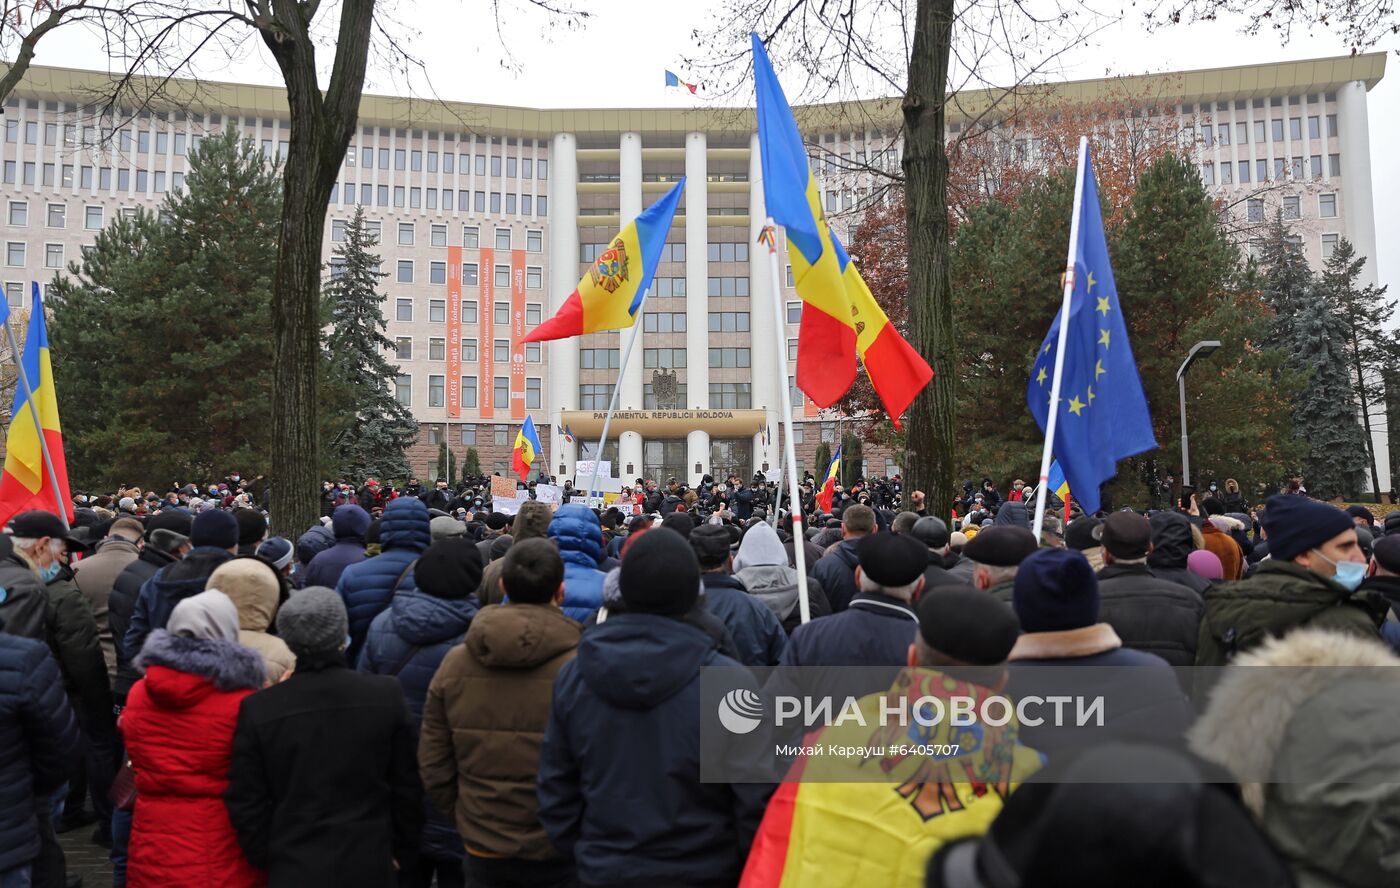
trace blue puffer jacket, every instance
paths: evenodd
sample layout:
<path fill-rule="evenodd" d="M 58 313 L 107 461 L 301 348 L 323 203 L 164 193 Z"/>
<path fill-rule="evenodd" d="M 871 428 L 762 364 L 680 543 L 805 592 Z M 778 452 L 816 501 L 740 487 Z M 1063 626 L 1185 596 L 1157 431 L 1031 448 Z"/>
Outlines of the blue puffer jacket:
<path fill-rule="evenodd" d="M 373 619 L 358 659 L 358 672 L 397 676 L 417 729 L 421 723 L 428 687 L 442 660 L 451 649 L 462 641 L 478 608 L 475 596 L 459 599 L 441 599 L 418 590 L 401 588 L 393 597 L 389 607 Z M 435 861 L 454 861 L 463 858 L 464 846 L 452 820 L 440 812 L 425 798 L 426 815 L 421 846 L 426 856 Z"/>
<path fill-rule="evenodd" d="M 603 537 L 600 522 L 592 510 L 580 504 L 563 505 L 557 512 L 548 527 L 548 537 L 555 541 L 565 565 L 565 597 L 562 608 L 566 615 L 580 622 L 584 622 L 601 607 L 605 573 L 598 568 L 603 556 Z"/>
<path fill-rule="evenodd" d="M 0 758 L 0 873 L 35 859 L 40 849 L 39 825 L 35 813 L 35 798 L 45 798 L 62 783 L 78 757 L 80 738 L 76 719 L 68 703 L 59 669 L 44 642 L 0 633 L 0 748 L 5 752 Z"/>
<path fill-rule="evenodd" d="M 384 511 L 380 526 L 381 554 L 345 568 L 336 587 L 347 608 L 351 641 L 347 654 L 350 663 L 355 663 L 372 620 L 388 606 L 395 588 L 414 589 L 413 575 L 410 566 L 430 544 L 430 520 L 426 506 L 419 499 L 403 497 L 393 500 Z"/>

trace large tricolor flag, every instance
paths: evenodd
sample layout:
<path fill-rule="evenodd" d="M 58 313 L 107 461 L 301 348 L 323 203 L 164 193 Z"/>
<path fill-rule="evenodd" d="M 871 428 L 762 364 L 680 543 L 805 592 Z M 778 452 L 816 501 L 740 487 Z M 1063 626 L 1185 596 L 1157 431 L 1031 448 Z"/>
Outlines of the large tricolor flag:
<path fill-rule="evenodd" d="M 594 262 L 575 290 L 555 314 L 524 338 L 524 342 L 555 340 L 594 332 L 626 328 L 635 323 L 642 301 L 660 260 L 685 183 L 684 176 L 668 193 L 621 230 Z"/>
<path fill-rule="evenodd" d="M 0 526 L 6 524 L 16 513 L 36 509 L 57 513 L 58 502 L 63 502 L 67 518 L 72 521 L 73 515 L 45 317 L 38 282 L 33 282 L 31 311 L 22 362 L 38 411 L 40 428 L 36 429 L 29 401 L 23 385 L 17 380 L 6 447 L 6 455 L 0 481 Z M 56 492 L 44 462 L 40 438 L 41 433 L 47 445 L 58 487 Z M 0 299 L 0 324 L 7 323 L 10 311 L 7 303 Z"/>
<path fill-rule="evenodd" d="M 538 456 L 542 451 L 541 443 L 531 417 L 527 417 L 519 432 L 515 441 L 512 457 L 512 469 L 522 480 L 528 483 L 530 470 Z"/>
<path fill-rule="evenodd" d="M 835 487 L 840 470 L 841 458 L 841 448 L 839 445 L 823 477 L 821 485 L 815 497 L 817 503 L 824 512 L 830 512 L 834 497 Z"/>
<path fill-rule="evenodd" d="M 752 35 L 758 127 L 767 215 L 786 229 L 795 287 L 804 304 L 800 322 L 796 383 L 820 407 L 828 407 L 845 394 L 855 379 L 857 354 L 864 364 L 871 382 L 897 429 L 903 413 L 934 372 L 891 324 L 828 224 L 822 209 L 821 193 L 809 167 L 805 147 L 789 105 L 758 36 Z"/>
<path fill-rule="evenodd" d="M 669 70 L 665 70 L 665 87 L 685 88 L 692 94 L 696 94 L 700 85 L 686 82 L 682 80 L 674 73 Z"/>

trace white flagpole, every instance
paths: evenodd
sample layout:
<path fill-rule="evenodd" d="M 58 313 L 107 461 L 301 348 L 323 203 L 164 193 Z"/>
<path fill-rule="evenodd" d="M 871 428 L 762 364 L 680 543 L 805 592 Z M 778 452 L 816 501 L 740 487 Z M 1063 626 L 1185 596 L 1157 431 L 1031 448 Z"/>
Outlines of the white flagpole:
<path fill-rule="evenodd" d="M 591 498 L 598 478 L 603 448 L 608 437 L 611 420 L 618 404 L 621 382 L 641 331 L 644 309 L 650 290 L 650 285 L 643 293 L 642 299 L 637 309 L 629 339 L 621 358 L 619 370 L 613 389 L 599 442 L 594 457 L 594 465 L 591 481 L 584 495 Z"/>
<path fill-rule="evenodd" d="M 811 612 L 808 591 L 801 499 L 796 466 L 791 391 L 786 379 L 788 366 L 784 330 L 785 324 L 782 295 L 783 291 L 776 248 L 776 224 L 771 216 L 765 220 L 769 235 L 768 248 L 775 327 L 776 354 L 782 368 L 779 378 L 784 439 L 783 447 L 788 479 L 793 547 L 799 594 L 800 619 L 803 624 L 810 622 Z"/>
<path fill-rule="evenodd" d="M 44 434 L 33 391 L 24 368 L 20 349 L 12 329 L 10 316 L 7 312 L 4 323 L 6 334 L 12 351 L 12 355 L 17 371 L 17 381 L 26 393 L 26 399 L 40 446 L 42 458 L 50 483 L 53 488 L 58 517 L 63 522 L 65 529 L 69 528 L 66 512 L 53 463 Z M 16 419 L 12 415 L 11 424 Z"/>
<path fill-rule="evenodd" d="M 1037 497 L 1033 531 L 1038 545 L 1041 538 L 1048 494 L 1048 475 L 1052 460 L 1052 452 L 1057 420 L 1071 306 L 1075 280 L 1074 262 L 1081 216 L 1082 202 L 1087 169 L 1088 147 L 1087 137 L 1081 135 L 1066 268 L 1063 289 L 1063 295 L 1045 438 L 1039 476 L 1040 493 Z"/>

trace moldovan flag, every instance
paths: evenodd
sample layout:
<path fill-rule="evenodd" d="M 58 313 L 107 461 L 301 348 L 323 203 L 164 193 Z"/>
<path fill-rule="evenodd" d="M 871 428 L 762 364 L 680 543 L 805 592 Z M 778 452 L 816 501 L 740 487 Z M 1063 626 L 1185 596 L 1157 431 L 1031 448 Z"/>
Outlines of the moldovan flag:
<path fill-rule="evenodd" d="M 532 418 L 527 417 L 517 436 L 512 457 L 512 469 L 522 480 L 528 483 L 530 470 L 537 457 L 543 450 Z"/>
<path fill-rule="evenodd" d="M 824 512 L 830 512 L 834 498 L 835 486 L 840 469 L 841 459 L 841 449 L 839 445 L 823 477 L 821 486 L 814 499 Z"/>
<path fill-rule="evenodd" d="M 767 214 L 786 229 L 795 287 L 804 304 L 799 329 L 796 383 L 820 407 L 828 407 L 847 392 L 855 378 L 857 354 L 863 363 L 879 398 L 897 429 L 908 406 L 933 376 L 932 370 L 889 321 L 829 225 L 822 210 L 821 193 L 809 167 L 806 150 L 789 105 L 758 36 L 752 34 L 759 141 L 764 182 L 764 197 Z"/>
<path fill-rule="evenodd" d="M 6 455 L 0 481 L 0 527 L 20 512 L 36 509 L 53 512 L 60 500 L 71 523 L 73 515 L 44 311 L 37 281 L 32 286 L 32 305 L 22 363 L 37 406 L 41 428 L 36 430 L 26 393 L 18 378 L 7 438 Z M 45 466 L 39 438 L 41 433 L 46 441 L 59 489 L 55 491 Z M 8 320 L 10 306 L 0 299 L 0 325 Z"/>
<path fill-rule="evenodd" d="M 556 340 L 594 332 L 626 328 L 634 324 L 645 294 L 660 260 L 685 183 L 683 176 L 668 193 L 620 231 L 603 252 L 596 258 L 576 289 L 565 301 L 556 314 L 527 335 L 522 342 Z"/>

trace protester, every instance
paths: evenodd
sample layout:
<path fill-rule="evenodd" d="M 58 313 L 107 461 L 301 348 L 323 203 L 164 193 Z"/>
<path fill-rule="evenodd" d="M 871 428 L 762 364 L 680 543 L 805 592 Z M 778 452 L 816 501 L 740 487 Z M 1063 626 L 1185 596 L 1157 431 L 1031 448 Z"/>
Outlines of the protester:
<path fill-rule="evenodd" d="M 1158 512 L 1149 518 L 1152 548 L 1147 561 L 1149 569 L 1155 577 L 1187 587 L 1203 595 L 1210 586 L 1210 582 L 1189 571 L 1188 564 L 1189 555 L 1196 550 L 1190 520 L 1180 512 Z"/>
<path fill-rule="evenodd" d="M 246 556 L 254 555 L 258 547 L 268 535 L 268 523 L 266 517 L 260 512 L 251 508 L 238 508 L 232 513 L 238 525 L 238 549 L 236 554 Z"/>
<path fill-rule="evenodd" d="M 1011 526 L 994 526 L 980 532 L 968 542 L 963 552 L 963 558 L 972 565 L 970 580 L 974 587 L 987 591 L 996 599 L 1007 604 L 1012 604 L 1013 586 L 1020 564 L 1037 549 L 1035 538 L 1029 529 Z"/>
<path fill-rule="evenodd" d="M 191 547 L 181 560 L 161 568 L 141 586 L 123 643 L 127 653 L 132 657 L 142 649 L 146 636 L 155 629 L 164 628 L 170 613 L 179 601 L 204 591 L 209 576 L 218 566 L 232 558 L 237 548 L 239 528 L 237 522 L 228 511 L 209 511 L 196 516 L 190 526 L 189 540 Z"/>
<path fill-rule="evenodd" d="M 99 638 L 110 681 L 115 678 L 117 658 L 108 612 L 110 599 L 118 574 L 139 557 L 138 543 L 144 532 L 142 524 L 135 519 L 122 518 L 113 522 L 105 539 L 98 543 L 94 554 L 84 557 L 74 568 L 74 582 L 83 595 L 92 612 L 98 628 Z"/>
<path fill-rule="evenodd" d="M 767 523 L 757 523 L 744 534 L 732 565 L 733 579 L 743 586 L 749 594 L 768 607 L 789 635 L 801 622 L 797 571 L 789 565 L 787 554 L 776 531 Z M 814 619 L 830 614 L 830 606 L 819 581 L 809 575 L 806 583 L 810 615 Z"/>
<path fill-rule="evenodd" d="M 585 620 L 602 605 L 602 588 L 605 574 L 599 567 L 603 557 L 603 540 L 600 521 L 592 510 L 580 504 L 569 504 L 561 507 L 555 512 L 548 528 L 548 536 L 557 546 L 565 565 L 565 579 L 566 595 L 562 610 L 569 616 L 578 621 Z"/>
<path fill-rule="evenodd" d="M 547 537 L 550 524 L 553 518 L 553 513 L 547 504 L 533 500 L 522 503 L 511 525 L 512 546 L 516 543 L 532 539 Z M 500 558 L 485 564 L 477 597 L 481 606 L 502 603 L 503 597 L 499 582 L 503 566 Z"/>
<path fill-rule="evenodd" d="M 397 589 L 413 586 L 412 572 L 414 563 L 430 543 L 430 520 L 425 506 L 417 499 L 402 498 L 392 501 L 384 511 L 380 524 L 380 554 L 344 568 L 336 588 L 345 603 L 349 620 L 351 639 L 347 654 L 350 662 L 354 663 L 371 622 L 389 603 Z M 323 555 L 329 555 L 340 547 L 336 547 Z"/>
<path fill-rule="evenodd" d="M 311 587 L 294 594 L 277 614 L 276 629 L 298 660 L 291 677 L 243 700 L 237 717 L 225 804 L 247 861 L 266 872 L 270 887 L 381 888 L 394 882 L 397 869 L 415 863 L 422 823 L 421 788 L 416 768 L 414 727 L 397 680 L 347 670 L 345 656 L 349 623 L 342 597 L 326 587 Z M 422 510 L 422 534 L 427 537 L 426 510 L 418 500 L 398 499 Z"/>
<path fill-rule="evenodd" d="M 1206 517 L 1200 528 L 1205 549 L 1214 553 L 1221 561 L 1225 580 L 1231 581 L 1243 578 L 1244 551 L 1227 530 L 1222 530 L 1217 521 L 1228 522 L 1227 526 L 1239 524 L 1233 520 L 1224 517 L 1225 507 L 1222 501 L 1214 497 L 1208 497 L 1201 503 L 1201 510 Z"/>
<path fill-rule="evenodd" d="M 1092 516 L 1080 516 L 1069 523 L 1065 530 L 1065 547 L 1082 552 L 1096 573 L 1104 568 L 1104 560 L 1100 529 L 1103 523 L 1102 519 Z"/>
<path fill-rule="evenodd" d="M 1224 577 L 1224 569 L 1218 556 L 1208 550 L 1202 549 L 1191 552 L 1187 559 L 1187 568 L 1190 573 L 1213 584 L 1222 581 Z"/>
<path fill-rule="evenodd" d="M 777 666 L 788 639 L 781 623 L 770 607 L 749 594 L 744 585 L 732 575 L 732 559 L 730 553 L 730 534 L 724 526 L 707 524 L 696 528 L 690 535 L 689 542 L 701 567 L 704 603 L 706 610 L 721 620 L 728 629 L 738 650 L 740 662 L 748 666 Z M 793 582 L 795 591 L 796 576 L 794 571 Z"/>
<path fill-rule="evenodd" d="M 868 506 L 857 504 L 846 508 L 841 517 L 841 542 L 814 565 L 811 572 L 821 583 L 834 613 L 840 613 L 846 609 L 859 592 L 854 573 L 859 562 L 858 545 L 860 540 L 876 532 L 876 520 L 874 511 Z"/>
<path fill-rule="evenodd" d="M 510 602 L 483 608 L 472 621 L 464 642 L 447 653 L 428 688 L 417 758 L 427 793 L 441 812 L 455 817 L 459 854 L 464 841 L 470 884 L 476 888 L 530 885 L 539 888 L 563 888 L 574 884 L 574 864 L 555 849 L 539 820 L 536 790 L 542 740 L 548 723 L 556 674 L 573 658 L 580 639 L 580 627 L 558 609 L 564 598 L 564 564 L 554 546 L 544 539 L 531 538 L 514 545 L 502 561 L 502 580 Z"/>
<path fill-rule="evenodd" d="M 700 567 L 686 539 L 662 528 L 641 535 L 624 555 L 619 579 L 627 610 L 588 631 L 579 646 L 577 657 L 559 670 L 541 753 L 538 790 L 540 823 L 562 855 L 574 858 L 580 885 L 628 884 L 682 885 L 733 884 L 738 878 L 771 787 L 760 783 L 701 783 L 698 738 L 700 729 L 699 684 L 702 667 L 742 668 L 737 662 L 717 654 L 710 638 L 678 619 L 696 605 L 700 587 Z"/>
<path fill-rule="evenodd" d="M 441 540 L 464 536 L 467 531 L 464 523 L 448 515 L 439 515 L 432 518 L 430 522 L 430 533 L 433 543 Z"/>
<path fill-rule="evenodd" d="M 371 522 L 368 512 L 356 504 L 347 504 L 336 507 L 331 517 L 334 544 L 322 550 L 310 559 L 303 577 L 303 586 L 327 586 L 335 589 L 346 568 L 364 561 L 366 557 L 366 535 Z"/>
<path fill-rule="evenodd" d="M 280 579 L 279 586 L 289 590 L 293 584 L 292 574 L 296 566 L 294 559 L 295 553 L 293 544 L 287 539 L 273 535 L 260 543 L 255 553 L 256 557 L 271 565 L 277 573 Z"/>
<path fill-rule="evenodd" d="M 224 593 L 236 607 L 239 627 L 237 642 L 257 652 L 264 661 L 267 685 L 281 681 L 295 666 L 295 658 L 283 640 L 270 633 L 278 607 L 281 587 L 278 574 L 267 562 L 255 557 L 237 557 L 219 566 L 209 577 L 206 588 Z"/>
<path fill-rule="evenodd" d="M 182 599 L 171 613 L 166 628 L 150 633 L 135 662 L 146 674 L 131 690 L 120 724 L 138 791 L 125 874 L 130 888 L 146 886 L 202 888 L 209 886 L 262 886 L 266 876 L 249 864 L 239 847 L 222 798 L 229 785 L 229 760 L 240 701 L 265 684 L 266 672 L 262 656 L 241 644 L 237 608 L 224 593 L 210 590 Z"/>
<path fill-rule="evenodd" d="M 1194 665 L 1203 604 L 1200 596 L 1192 589 L 1154 577 L 1146 564 L 1151 551 L 1151 530 L 1148 519 L 1131 512 L 1115 512 L 1102 521 L 1100 539 L 1105 567 L 1097 573 L 1099 596 L 1099 619 L 1113 628 L 1125 647 L 1157 655 L 1173 666 L 1188 667 Z"/>
<path fill-rule="evenodd" d="M 162 568 L 179 561 L 190 548 L 191 516 L 184 512 L 167 510 L 149 519 L 138 558 L 126 566 L 115 578 L 108 603 L 108 616 L 113 638 L 117 664 L 113 687 L 115 702 L 120 708 L 129 689 L 140 676 L 131 662 L 140 649 L 133 651 L 126 647 L 125 640 L 142 586 Z M 0 581 L 3 581 L 3 562 L 0 562 Z"/>

